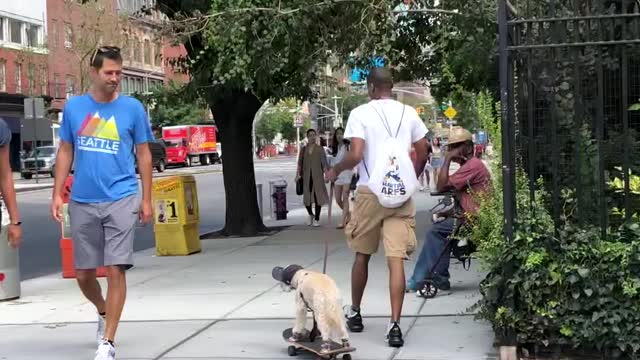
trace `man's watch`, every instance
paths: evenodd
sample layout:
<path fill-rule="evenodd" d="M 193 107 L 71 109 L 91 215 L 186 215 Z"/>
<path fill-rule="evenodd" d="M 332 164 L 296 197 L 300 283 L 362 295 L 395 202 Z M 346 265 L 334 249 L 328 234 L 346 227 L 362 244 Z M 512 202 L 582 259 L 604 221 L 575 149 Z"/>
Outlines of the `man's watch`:
<path fill-rule="evenodd" d="M 19 226 L 23 223 L 20 221 L 16 222 L 15 223 L 13 222 L 8 225 L 10 225 Z"/>

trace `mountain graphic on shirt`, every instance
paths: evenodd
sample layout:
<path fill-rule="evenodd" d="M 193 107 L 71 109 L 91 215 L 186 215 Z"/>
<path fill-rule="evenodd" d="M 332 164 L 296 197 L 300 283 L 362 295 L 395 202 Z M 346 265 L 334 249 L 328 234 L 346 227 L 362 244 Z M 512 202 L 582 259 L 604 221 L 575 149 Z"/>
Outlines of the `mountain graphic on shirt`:
<path fill-rule="evenodd" d="M 95 114 L 88 114 L 78 132 L 77 143 L 80 150 L 117 154 L 120 146 L 120 140 L 115 117 L 111 116 L 108 120 L 103 119 L 97 111 Z"/>

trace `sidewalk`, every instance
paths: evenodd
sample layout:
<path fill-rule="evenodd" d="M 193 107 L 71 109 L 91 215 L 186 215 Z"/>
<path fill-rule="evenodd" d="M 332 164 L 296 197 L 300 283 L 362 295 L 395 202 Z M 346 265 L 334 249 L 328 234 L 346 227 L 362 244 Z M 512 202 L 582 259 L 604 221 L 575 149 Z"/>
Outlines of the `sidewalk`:
<path fill-rule="evenodd" d="M 266 221 L 268 225 L 292 225 L 287 229 L 269 237 L 202 240 L 202 253 L 184 257 L 155 257 L 153 249 L 136 253 L 136 267 L 128 273 L 128 296 L 117 338 L 117 359 L 288 359 L 287 346 L 281 336 L 282 330 L 292 325 L 294 313 L 294 293 L 283 293 L 271 276 L 272 267 L 296 263 L 321 271 L 325 237 L 330 239 L 330 254 L 326 270 L 336 281 L 342 292 L 344 304 L 350 303 L 350 272 L 353 255 L 345 245 L 343 234 L 334 228 L 341 211 L 334 211 L 332 224 L 326 224 L 326 208 L 320 228 L 303 226 L 305 209 L 290 211 L 288 221 Z M 479 299 L 477 286 L 482 277 L 476 261 L 468 273 L 459 265 L 452 266 L 452 290 L 427 301 L 407 293 L 404 304 L 402 324 L 406 345 L 399 349 L 389 348 L 384 341 L 384 333 L 389 316 L 388 275 L 384 257 L 379 253 L 371 259 L 369 279 L 362 306 L 365 326 L 364 332 L 352 335 L 351 343 L 358 349 L 352 354 L 354 359 L 494 359 L 493 334 L 489 325 L 475 321 L 467 309 Z M 74 280 L 62 279 L 59 274 L 22 282 L 22 298 L 16 301 L 0 303 L 0 360 L 40 359 L 91 360 L 95 349 L 96 314 L 94 309 L 82 296 Z M 434 201 L 424 192 L 416 195 L 418 214 L 417 232 L 421 244 L 428 219 L 427 210 Z M 409 275 L 414 264 L 413 260 L 405 265 Z M 309 354 L 301 353 L 299 359 L 313 359 Z M 100 279 L 105 291 L 107 281 Z"/>

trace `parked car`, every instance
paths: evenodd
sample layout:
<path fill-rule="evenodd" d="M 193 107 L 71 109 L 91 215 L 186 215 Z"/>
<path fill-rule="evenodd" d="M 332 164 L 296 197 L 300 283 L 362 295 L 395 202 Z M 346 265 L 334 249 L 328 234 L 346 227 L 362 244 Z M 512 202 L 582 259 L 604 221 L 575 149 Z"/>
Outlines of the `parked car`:
<path fill-rule="evenodd" d="M 34 174 L 50 174 L 53 178 L 55 174 L 55 163 L 57 152 L 57 148 L 54 146 L 41 146 L 43 147 L 38 147 L 31 151 L 21 162 L 22 163 L 21 176 L 24 179 L 31 179 Z"/>
<path fill-rule="evenodd" d="M 152 158 L 152 166 L 156 168 L 158 172 L 164 172 L 166 167 L 166 161 L 167 157 L 166 152 L 166 146 L 165 142 L 161 139 L 156 139 L 156 140 L 149 142 L 149 147 L 151 152 Z M 137 157 L 136 160 L 136 172 L 138 172 L 137 163 Z"/>

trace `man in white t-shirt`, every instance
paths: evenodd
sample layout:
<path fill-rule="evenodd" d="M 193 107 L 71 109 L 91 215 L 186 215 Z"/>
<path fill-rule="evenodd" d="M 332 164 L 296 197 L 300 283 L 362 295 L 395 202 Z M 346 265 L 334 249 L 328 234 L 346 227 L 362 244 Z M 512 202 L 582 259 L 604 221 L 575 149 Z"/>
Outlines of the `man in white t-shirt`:
<path fill-rule="evenodd" d="M 389 70 L 382 68 L 375 68 L 370 73 L 367 83 L 370 102 L 351 111 L 344 136 L 351 141 L 350 151 L 340 163 L 326 173 L 327 180 L 332 180 L 343 171 L 358 165 L 357 171 L 360 176 L 352 218 L 345 228 L 348 245 L 356 254 L 352 272 L 352 304 L 346 313 L 348 328 L 354 332 L 361 332 L 364 328 L 360 311 L 360 305 L 367 281 L 368 273 L 368 265 L 371 255 L 377 252 L 380 241 L 383 242 L 390 274 L 391 320 L 387 329 L 387 340 L 390 346 L 397 347 L 403 346 L 404 342 L 399 324 L 404 297 L 405 284 L 404 261 L 416 249 L 415 220 L 415 207 L 411 198 L 399 208 L 385 208 L 379 202 L 377 197 L 367 186 L 370 171 L 374 166 L 374 148 L 383 144 L 391 129 L 399 142 L 406 145 L 407 153 L 411 152 L 412 144 L 416 150 L 416 160 L 414 164 L 416 177 L 423 171 L 427 158 L 427 142 L 425 136 L 428 130 L 414 109 L 397 101 L 392 98 L 393 80 Z"/>

